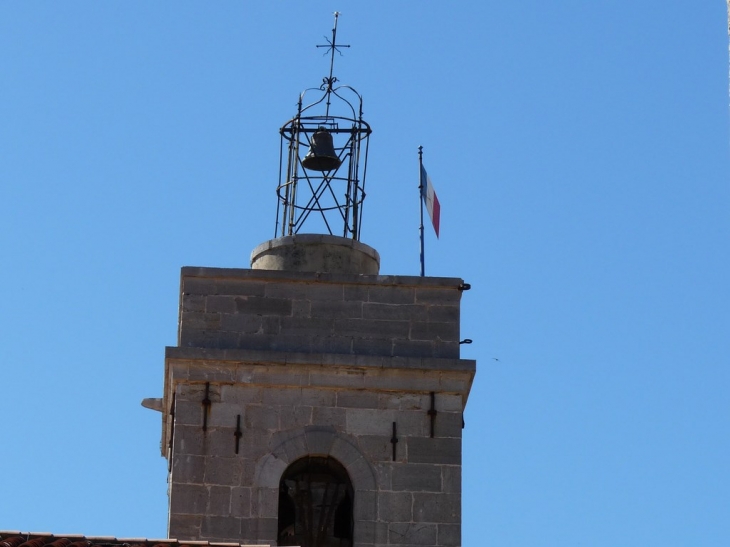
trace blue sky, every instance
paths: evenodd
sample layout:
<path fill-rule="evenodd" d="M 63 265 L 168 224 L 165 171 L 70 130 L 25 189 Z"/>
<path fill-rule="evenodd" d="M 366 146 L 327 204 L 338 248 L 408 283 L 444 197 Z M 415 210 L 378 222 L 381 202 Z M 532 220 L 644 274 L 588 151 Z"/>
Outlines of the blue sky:
<path fill-rule="evenodd" d="M 380 251 L 384 274 L 418 274 L 418 145 L 442 205 L 440 241 L 427 231 L 427 275 L 462 277 L 474 288 L 463 297 L 462 335 L 475 341 L 461 355 L 478 360 L 478 371 L 465 416 L 463 544 L 493 546 L 721 546 L 730 541 L 730 381 L 729 130 L 727 12 L 723 2 L 596 1 L 426 2 L 7 2 L 0 4 L 0 365 L 1 379 L 0 529 L 160 538 L 166 534 L 166 462 L 159 456 L 160 414 L 141 408 L 140 399 L 162 395 L 163 348 L 176 342 L 179 271 L 182 266 L 247 267 L 250 250 L 274 235 L 280 126 L 294 115 L 299 91 L 319 84 L 329 65 L 316 46 L 329 36 L 334 10 L 340 10 L 339 38 L 352 46 L 336 61 L 335 76 L 364 95 L 364 118 L 373 126 L 362 240 Z"/>

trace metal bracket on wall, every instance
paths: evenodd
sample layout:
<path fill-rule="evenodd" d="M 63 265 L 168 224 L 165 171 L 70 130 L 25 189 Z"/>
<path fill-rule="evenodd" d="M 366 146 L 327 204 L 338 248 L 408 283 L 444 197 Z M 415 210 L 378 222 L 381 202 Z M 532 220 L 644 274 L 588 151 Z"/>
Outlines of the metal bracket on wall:
<path fill-rule="evenodd" d="M 210 383 L 206 381 L 205 388 L 205 393 L 203 401 L 202 399 L 203 411 L 203 424 L 202 428 L 205 433 L 207 430 L 207 425 L 209 410 L 211 405 L 211 401 L 209 397 L 209 393 Z"/>
<path fill-rule="evenodd" d="M 235 439 L 235 454 L 239 454 L 239 448 L 240 438 L 242 437 L 242 433 L 240 425 L 241 420 L 241 416 L 240 413 L 237 417 L 236 429 L 234 433 Z"/>
<path fill-rule="evenodd" d="M 398 443 L 397 432 L 397 427 L 396 422 L 392 422 L 392 437 L 390 441 L 392 444 L 392 460 L 396 462 L 396 444 Z"/>
<path fill-rule="evenodd" d="M 427 413 L 430 417 L 431 421 L 430 422 L 430 437 L 433 438 L 434 436 L 434 431 L 435 419 L 438 413 L 435 407 L 435 392 L 430 392 L 431 407 Z"/>

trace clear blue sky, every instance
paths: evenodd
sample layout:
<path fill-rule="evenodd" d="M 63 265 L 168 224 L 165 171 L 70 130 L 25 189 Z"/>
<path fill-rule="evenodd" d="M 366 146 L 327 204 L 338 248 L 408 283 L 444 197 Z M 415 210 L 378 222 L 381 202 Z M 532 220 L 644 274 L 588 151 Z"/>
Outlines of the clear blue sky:
<path fill-rule="evenodd" d="M 442 203 L 441 240 L 427 232 L 427 274 L 465 278 L 474 288 L 463 297 L 462 335 L 475 340 L 461 354 L 478 360 L 478 371 L 465 416 L 463 542 L 464 546 L 726 546 L 730 544 L 730 155 L 727 16 L 725 2 L 644 0 L 465 2 L 2 2 L 0 8 L 0 364 L 3 390 L 0 400 L 0 529 L 162 538 L 166 532 L 166 463 L 159 453 L 160 415 L 139 406 L 141 398 L 161 396 L 164 346 L 176 343 L 179 268 L 183 266 L 247 267 L 250 250 L 274 234 L 280 126 L 293 115 L 299 91 L 320 84 L 329 63 L 314 46 L 330 34 L 333 10 L 340 10 L 339 37 L 351 46 L 337 62 L 335 74 L 364 95 L 365 118 L 373 127 L 362 240 L 380 251 L 383 274 L 418 274 L 417 146 L 424 145 L 424 160 Z"/>

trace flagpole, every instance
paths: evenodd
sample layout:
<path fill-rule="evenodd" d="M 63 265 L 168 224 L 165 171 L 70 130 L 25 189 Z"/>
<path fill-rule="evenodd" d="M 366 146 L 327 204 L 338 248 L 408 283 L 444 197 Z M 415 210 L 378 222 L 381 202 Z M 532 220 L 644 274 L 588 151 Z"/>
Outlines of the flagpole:
<path fill-rule="evenodd" d="M 420 213 L 420 276 L 425 277 L 425 262 L 424 239 L 423 208 L 423 183 L 424 185 L 423 177 L 422 154 L 423 147 L 419 145 L 419 191 Z"/>

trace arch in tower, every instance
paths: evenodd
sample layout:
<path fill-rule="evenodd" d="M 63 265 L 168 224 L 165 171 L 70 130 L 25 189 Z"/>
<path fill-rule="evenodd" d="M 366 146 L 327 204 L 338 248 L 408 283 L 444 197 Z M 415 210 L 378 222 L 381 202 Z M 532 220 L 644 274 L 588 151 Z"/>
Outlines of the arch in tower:
<path fill-rule="evenodd" d="M 334 503 L 331 499 L 323 504 L 335 503 L 328 527 L 330 534 L 326 536 L 333 542 L 312 543 L 310 547 L 335 545 L 344 547 L 363 541 L 357 537 L 364 533 L 373 533 L 377 511 L 376 480 L 374 471 L 352 437 L 327 426 L 308 426 L 296 430 L 279 433 L 273 442 L 274 448 L 258 462 L 254 479 L 255 496 L 262 500 L 269 500 L 265 504 L 270 514 L 258 516 L 276 519 L 277 537 L 266 538 L 259 534 L 259 540 L 276 540 L 279 545 L 304 545 L 300 535 L 291 534 L 296 531 L 296 482 L 298 477 L 300 487 L 313 477 L 320 481 L 312 495 L 321 499 L 328 482 L 331 488 L 337 483 L 338 494 Z M 299 509 L 300 513 L 307 506 L 302 498 Z M 338 523 L 336 536 L 334 528 L 335 519 Z M 327 490 L 327 496 L 332 496 L 332 490 Z M 339 520 L 334 517 L 339 510 Z M 349 526 L 350 534 L 344 533 Z M 311 494 L 301 494 L 303 498 Z M 349 512 L 345 513 L 349 502 Z M 328 519 L 326 512 L 322 518 Z M 306 518 L 300 514 L 300 519 Z"/>
<path fill-rule="evenodd" d="M 282 475 L 279 486 L 277 540 L 279 546 L 294 545 L 305 547 L 351 547 L 353 538 L 353 501 L 354 493 L 351 481 L 344 467 L 332 457 L 314 456 L 305 456 L 290 464 Z"/>

